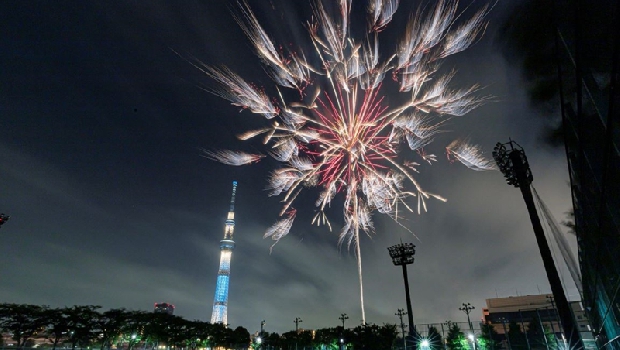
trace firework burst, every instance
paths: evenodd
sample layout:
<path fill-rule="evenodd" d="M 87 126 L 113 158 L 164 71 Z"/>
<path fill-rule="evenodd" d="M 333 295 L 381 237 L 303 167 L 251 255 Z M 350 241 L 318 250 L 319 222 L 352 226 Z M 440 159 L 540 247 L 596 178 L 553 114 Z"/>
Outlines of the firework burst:
<path fill-rule="evenodd" d="M 478 39 L 486 27 L 484 19 L 490 9 L 486 5 L 467 20 L 461 18 L 456 1 L 440 0 L 433 7 L 420 10 L 411 16 L 403 36 L 393 54 L 382 59 L 379 53 L 379 34 L 390 22 L 399 5 L 399 0 L 370 0 L 368 6 L 368 29 L 364 39 L 351 37 L 350 16 L 352 0 L 335 0 L 327 6 L 327 0 L 315 0 L 313 4 L 314 18 L 306 25 L 312 45 L 293 52 L 282 52 L 265 31 L 247 3 L 240 2 L 236 20 L 251 42 L 267 73 L 274 83 L 276 94 L 269 96 L 264 89 L 246 81 L 227 67 L 211 67 L 194 60 L 194 65 L 219 84 L 213 93 L 252 113 L 261 115 L 271 121 L 261 129 L 249 131 L 239 136 L 242 141 L 261 136 L 267 147 L 265 152 L 284 165 L 272 173 L 267 188 L 271 196 L 283 196 L 282 218 L 267 230 L 264 237 L 278 241 L 289 233 L 296 215 L 295 200 L 303 189 L 309 187 L 320 187 L 313 224 L 331 225 L 324 211 L 338 194 L 343 198 L 344 225 L 340 233 L 339 242 L 355 248 L 359 274 L 362 316 L 365 322 L 360 249 L 360 232 L 371 233 L 373 229 L 372 214 L 375 210 L 398 220 L 398 209 L 421 212 L 426 210 L 426 201 L 431 198 L 446 201 L 443 197 L 425 190 L 414 176 L 422 162 L 432 163 L 436 157 L 424 151 L 450 117 L 464 115 L 484 103 L 488 98 L 477 94 L 480 89 L 478 85 L 456 90 L 450 86 L 455 71 L 441 75 L 439 69 L 442 59 L 464 50 Z M 447 147 L 448 157 L 475 170 L 490 170 L 494 166 L 482 157 L 479 148 L 457 140 Z M 264 156 L 233 151 L 206 152 L 207 157 L 231 165 L 243 165 L 258 161 Z M 384 83 L 395 85 L 404 102 L 396 106 L 386 103 Z M 420 162 L 398 160 L 400 147 L 407 147 L 420 158 Z M 328 9 L 335 8 L 335 15 L 330 15 Z M 291 100 L 288 95 L 298 96 Z"/>

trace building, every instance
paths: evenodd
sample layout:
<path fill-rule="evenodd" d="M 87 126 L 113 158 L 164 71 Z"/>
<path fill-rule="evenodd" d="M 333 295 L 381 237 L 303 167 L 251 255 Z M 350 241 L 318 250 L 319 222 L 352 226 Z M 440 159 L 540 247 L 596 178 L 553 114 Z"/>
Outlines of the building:
<path fill-rule="evenodd" d="M 560 340 L 563 339 L 563 334 L 559 316 L 554 302 L 552 294 L 513 296 L 502 298 L 496 298 L 486 299 L 486 306 L 482 311 L 483 323 L 491 324 L 504 341 L 504 345 L 507 349 L 507 342 L 506 335 L 508 332 L 510 322 L 513 322 L 520 326 L 521 330 L 525 332 L 531 322 L 535 322 L 539 321 L 547 330 L 555 334 L 556 338 Z M 586 349 L 596 349 L 589 322 L 579 301 L 573 301 L 569 303 L 582 339 Z"/>
<path fill-rule="evenodd" d="M 154 306 L 154 312 L 157 313 L 165 313 L 170 315 L 174 315 L 175 306 L 171 304 L 167 303 L 163 302 L 165 303 L 155 303 Z"/>
<path fill-rule="evenodd" d="M 237 182 L 233 180 L 232 198 L 231 196 L 230 207 L 225 224 L 224 238 L 220 242 L 220 248 L 221 254 L 215 293 L 211 319 L 211 323 L 222 323 L 227 326 L 227 314 L 228 294 L 230 278 L 230 266 L 231 258 L 235 245 L 233 237 L 235 223 L 234 218 L 234 206 Z"/>
<path fill-rule="evenodd" d="M 578 240 L 578 258 L 582 275 L 583 304 L 593 329 L 599 349 L 620 349 L 620 258 L 620 181 L 620 93 L 618 88 L 620 37 L 620 0 L 599 1 L 573 0 L 554 0 L 557 31 L 555 35 L 563 128 L 571 185 L 575 224 L 574 230 Z"/>

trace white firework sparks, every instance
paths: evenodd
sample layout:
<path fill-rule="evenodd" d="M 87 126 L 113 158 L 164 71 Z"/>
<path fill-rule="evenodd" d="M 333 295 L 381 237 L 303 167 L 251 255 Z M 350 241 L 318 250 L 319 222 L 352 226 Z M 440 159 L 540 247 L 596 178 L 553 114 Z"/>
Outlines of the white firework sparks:
<path fill-rule="evenodd" d="M 398 220 L 397 207 L 415 212 L 415 206 L 410 204 L 410 197 L 416 197 L 417 211 L 426 211 L 426 199 L 433 198 L 444 201 L 443 197 L 426 191 L 412 174 L 419 172 L 420 163 L 409 160 L 400 162 L 397 155 L 404 144 L 425 162 L 432 163 L 437 157 L 424 151 L 449 118 L 464 115 L 483 104 L 489 97 L 479 96 L 479 85 L 456 89 L 450 87 L 456 71 L 441 75 L 439 70 L 442 59 L 466 49 L 479 38 L 486 28 L 485 17 L 490 9 L 486 5 L 467 20 L 461 19 L 456 0 L 440 0 L 430 9 L 420 10 L 411 17 L 395 52 L 382 61 L 379 54 L 379 33 L 388 26 L 399 6 L 399 0 L 370 0 L 368 6 L 368 29 L 364 39 L 351 37 L 351 0 L 334 0 L 334 6 L 326 6 L 327 0 L 313 0 L 314 17 L 307 25 L 312 45 L 290 53 L 283 53 L 265 31 L 246 2 L 239 2 L 239 14 L 235 18 L 253 46 L 267 73 L 274 83 L 276 94 L 270 97 L 263 89 L 246 81 L 227 67 L 210 67 L 197 61 L 194 65 L 218 83 L 219 87 L 212 92 L 235 105 L 271 120 L 265 127 L 243 133 L 239 137 L 242 141 L 261 136 L 268 149 L 266 153 L 284 165 L 272 173 L 267 188 L 270 195 L 282 195 L 284 204 L 279 219 L 263 236 L 273 238 L 276 243 L 290 232 L 296 215 L 293 205 L 303 188 L 320 187 L 321 192 L 316 202 L 317 210 L 313 223 L 330 225 L 325 210 L 339 193 L 343 198 L 344 226 L 340 233 L 339 242 L 354 246 L 357 258 L 363 323 L 365 322 L 360 247 L 360 232 L 372 233 L 372 212 L 377 211 Z M 458 161 L 475 170 L 487 170 L 495 167 L 482 157 L 480 149 L 457 140 L 448 146 L 447 153 L 450 159 Z M 230 151 L 205 152 L 206 156 L 226 164 L 238 166 L 259 161 L 262 155 Z M 396 106 L 387 105 L 382 93 L 385 76 L 392 78 L 404 102 Z M 303 49 L 312 51 L 313 59 L 307 59 Z M 327 11 L 336 7 L 335 16 Z M 321 62 L 317 67 L 309 62 Z M 299 96 L 291 100 L 288 95 Z"/>

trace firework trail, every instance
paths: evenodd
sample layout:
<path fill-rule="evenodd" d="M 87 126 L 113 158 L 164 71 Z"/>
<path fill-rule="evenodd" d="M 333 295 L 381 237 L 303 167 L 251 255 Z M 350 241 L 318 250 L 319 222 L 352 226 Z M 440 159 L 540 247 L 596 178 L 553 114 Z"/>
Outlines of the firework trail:
<path fill-rule="evenodd" d="M 314 0 L 313 5 L 314 17 L 306 26 L 313 46 L 283 53 L 267 34 L 246 2 L 240 2 L 236 20 L 251 42 L 267 73 L 274 83 L 276 94 L 268 96 L 264 89 L 246 81 L 227 67 L 210 67 L 195 59 L 193 64 L 218 83 L 218 88 L 211 92 L 242 108 L 271 120 L 264 128 L 247 132 L 239 136 L 242 141 L 261 136 L 267 147 L 266 153 L 284 165 L 271 174 L 267 188 L 271 196 L 282 195 L 284 204 L 280 214 L 282 218 L 267 230 L 264 237 L 278 241 L 289 233 L 297 213 L 293 206 L 299 193 L 306 187 L 319 187 L 321 191 L 316 201 L 317 213 L 311 223 L 331 226 L 324 211 L 338 194 L 343 198 L 344 226 L 340 233 L 339 242 L 355 248 L 359 274 L 362 318 L 365 323 L 360 246 L 360 232 L 373 233 L 372 212 L 376 210 L 397 220 L 397 207 L 416 212 L 426 211 L 426 201 L 431 198 L 446 201 L 441 196 L 426 191 L 413 176 L 421 164 L 413 161 L 398 161 L 401 146 L 407 146 L 425 162 L 431 163 L 436 160 L 435 155 L 426 153 L 424 147 L 431 143 L 443 124 L 451 117 L 464 115 L 484 103 L 489 97 L 478 96 L 479 85 L 456 90 L 450 87 L 455 71 L 442 75 L 439 70 L 442 59 L 466 49 L 479 38 L 486 27 L 485 18 L 491 8 L 485 6 L 467 20 L 461 18 L 456 1 L 440 0 L 431 8 L 423 8 L 411 16 L 403 37 L 392 55 L 381 60 L 378 40 L 380 33 L 391 22 L 400 0 L 370 0 L 368 7 L 368 27 L 366 37 L 361 40 L 351 37 L 350 16 L 352 0 L 338 0 L 326 7 L 327 0 Z M 480 149 L 461 141 L 455 141 L 447 147 L 448 157 L 476 170 L 491 170 L 495 165 L 481 157 Z M 233 151 L 205 151 L 207 157 L 226 164 L 238 166 L 258 161 L 264 156 Z M 387 104 L 382 93 L 385 76 L 385 84 L 391 83 L 397 88 L 404 102 L 396 106 Z M 330 15 L 327 9 L 336 8 L 335 15 Z M 416 204 L 411 204 L 410 197 L 415 197 Z"/>

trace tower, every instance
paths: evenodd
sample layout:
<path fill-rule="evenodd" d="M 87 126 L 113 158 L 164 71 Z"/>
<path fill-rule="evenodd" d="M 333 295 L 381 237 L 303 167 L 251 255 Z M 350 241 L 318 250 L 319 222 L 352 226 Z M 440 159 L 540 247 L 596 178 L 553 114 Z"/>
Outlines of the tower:
<path fill-rule="evenodd" d="M 218 274 L 214 299 L 213 309 L 211 319 L 211 323 L 220 323 L 227 324 L 227 308 L 228 294 L 230 275 L 230 263 L 232 254 L 235 244 L 233 240 L 233 236 L 235 223 L 234 218 L 234 205 L 237 181 L 233 181 L 233 186 L 230 207 L 225 224 L 225 230 L 223 239 L 220 242 L 220 249 L 221 253 L 220 258 L 220 262 Z"/>

